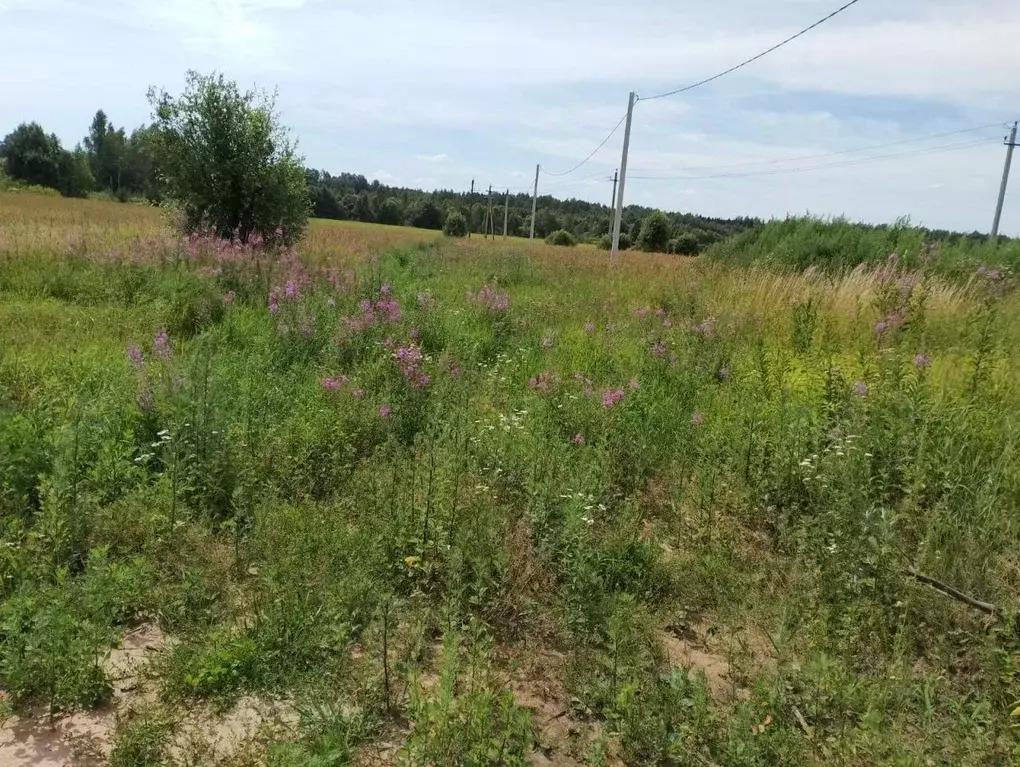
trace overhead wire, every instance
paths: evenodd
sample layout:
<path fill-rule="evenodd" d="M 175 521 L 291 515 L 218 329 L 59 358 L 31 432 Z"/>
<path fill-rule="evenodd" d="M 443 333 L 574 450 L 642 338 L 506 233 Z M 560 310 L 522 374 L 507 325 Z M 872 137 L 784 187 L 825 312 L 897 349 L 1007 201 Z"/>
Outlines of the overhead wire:
<path fill-rule="evenodd" d="M 859 2 L 861 0 L 851 0 L 814 23 L 764 51 L 721 72 L 687 86 L 648 97 L 640 97 L 639 100 L 646 101 L 669 97 L 693 90 L 721 78 L 763 58 L 797 39 L 830 20 Z"/>
<path fill-rule="evenodd" d="M 540 171 L 545 175 L 552 177 L 560 177 L 569 175 L 582 167 L 596 155 L 615 134 L 626 119 L 626 114 L 624 114 L 608 134 L 595 148 L 586 158 L 567 171 L 560 173 L 551 173 L 540 167 Z"/>

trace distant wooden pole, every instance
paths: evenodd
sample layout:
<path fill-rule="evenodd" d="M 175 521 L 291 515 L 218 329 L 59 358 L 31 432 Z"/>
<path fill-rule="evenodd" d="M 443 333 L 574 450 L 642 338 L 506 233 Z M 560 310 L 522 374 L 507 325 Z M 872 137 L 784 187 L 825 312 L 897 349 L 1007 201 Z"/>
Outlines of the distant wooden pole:
<path fill-rule="evenodd" d="M 505 200 L 504 213 L 503 240 L 507 239 L 508 233 L 508 215 L 509 205 L 510 191 L 511 190 L 507 189 Z"/>
<path fill-rule="evenodd" d="M 488 195 L 488 223 L 486 237 L 487 239 L 490 230 L 494 240 L 494 225 L 492 213 L 492 186 L 490 183 Z"/>
<path fill-rule="evenodd" d="M 531 218 L 530 235 L 530 239 L 534 241 L 535 235 L 535 222 L 537 210 L 537 198 L 540 169 L 540 165 L 536 165 L 536 170 L 534 186 L 533 204 Z"/>

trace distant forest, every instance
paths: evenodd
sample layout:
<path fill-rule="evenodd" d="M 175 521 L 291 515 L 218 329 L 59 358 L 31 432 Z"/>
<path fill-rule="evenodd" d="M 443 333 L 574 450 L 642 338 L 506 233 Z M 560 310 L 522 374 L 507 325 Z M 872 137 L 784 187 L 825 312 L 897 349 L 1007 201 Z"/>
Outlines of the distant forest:
<path fill-rule="evenodd" d="M 144 125 L 129 133 L 113 124 L 103 110 L 98 110 L 82 141 L 73 149 L 65 149 L 55 134 L 49 134 L 37 123 L 22 123 L 0 142 L 0 189 L 5 175 L 9 185 L 48 187 L 71 197 L 107 197 L 123 201 L 143 199 L 155 204 L 161 202 L 161 183 L 153 155 L 154 128 Z M 440 230 L 453 212 L 464 216 L 469 232 L 482 233 L 486 226 L 487 195 L 483 192 L 427 191 L 386 185 L 356 173 L 333 175 L 324 170 L 306 170 L 311 210 L 313 217 L 408 226 Z M 761 230 L 762 220 L 749 217 L 722 219 L 631 205 L 624 207 L 621 246 L 694 255 L 715 244 L 750 230 Z M 536 236 L 560 241 L 594 242 L 607 248 L 613 213 L 607 205 L 544 195 L 539 197 L 535 225 Z M 510 236 L 526 236 L 530 233 L 532 197 L 525 193 L 510 196 L 507 229 Z M 951 242 L 982 239 L 984 235 L 925 230 L 929 239 Z M 493 195 L 494 232 L 502 235 L 504 195 Z"/>
<path fill-rule="evenodd" d="M 45 131 L 38 123 L 23 123 L 3 139 L 0 150 L 6 176 L 17 184 L 52 188 L 70 197 L 105 196 L 123 201 L 144 199 L 157 204 L 161 199 L 159 173 L 152 156 L 153 128 L 144 125 L 128 133 L 123 127 L 116 127 L 104 111 L 99 109 L 81 142 L 73 149 L 65 149 L 56 135 Z M 410 226 L 440 230 L 453 210 L 464 215 L 471 232 L 482 233 L 486 220 L 486 194 L 444 190 L 428 191 L 388 186 L 360 175 L 308 169 L 307 174 L 311 210 L 314 217 Z M 612 218 L 609 206 L 574 199 L 562 200 L 546 195 L 539 197 L 536 219 L 536 236 L 543 238 L 565 230 L 580 242 L 594 242 L 609 235 Z M 668 213 L 669 240 L 684 235 L 693 253 L 761 222 L 753 218 L 717 219 L 686 213 Z M 530 233 L 532 198 L 527 194 L 511 195 L 506 227 L 511 236 L 526 236 Z M 626 206 L 623 220 L 624 246 L 638 241 L 643 221 L 656 210 L 639 206 Z M 493 198 L 494 230 L 502 235 L 504 197 Z"/>

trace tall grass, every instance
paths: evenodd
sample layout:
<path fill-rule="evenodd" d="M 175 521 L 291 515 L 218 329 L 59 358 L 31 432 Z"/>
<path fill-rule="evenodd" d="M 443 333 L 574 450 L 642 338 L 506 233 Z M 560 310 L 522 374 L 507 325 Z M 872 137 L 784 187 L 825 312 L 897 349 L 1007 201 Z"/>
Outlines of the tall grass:
<path fill-rule="evenodd" d="M 1018 641 L 1018 472 L 1017 295 L 1000 272 L 961 282 L 906 256 L 836 276 L 819 269 L 797 274 L 630 254 L 618 268 L 594 251 L 476 241 L 394 241 L 391 231 L 315 224 L 302 251 L 269 256 L 208 241 L 178 242 L 151 211 L 86 201 L 34 200 L 0 220 L 0 595 L 0 654 L 5 686 L 18 711 L 43 702 L 54 711 L 102 705 L 112 690 L 100 659 L 128 624 L 155 619 L 175 641 L 157 662 L 159 733 L 170 731 L 198 701 L 227 707 L 244 695 L 286 698 L 302 713 L 299 727 L 263 755 L 277 764 L 350 764 L 385 741 L 413 764 L 523 764 L 545 751 L 553 761 L 646 764 L 1007 763 L 1018 756 L 1013 711 L 1020 696 Z M 716 635 L 728 643 L 726 689 L 708 682 L 709 663 L 671 666 L 664 635 L 708 651 Z M 540 687 L 578 736 L 548 744 L 542 711 L 528 712 Z M 997 606 L 995 620 L 911 578 L 911 568 Z M 117 756 L 138 751 L 146 720 L 119 733 Z M 520 662 L 546 658 L 547 667 L 522 675 Z"/>

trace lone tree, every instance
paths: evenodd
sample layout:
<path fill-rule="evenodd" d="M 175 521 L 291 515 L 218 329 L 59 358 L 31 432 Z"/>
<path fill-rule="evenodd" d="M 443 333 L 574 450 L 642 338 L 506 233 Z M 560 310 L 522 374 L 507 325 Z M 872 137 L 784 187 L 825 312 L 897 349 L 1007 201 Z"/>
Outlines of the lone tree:
<path fill-rule="evenodd" d="M 466 237 L 468 233 L 468 223 L 466 217 L 459 211 L 453 210 L 448 213 L 442 229 L 444 235 L 452 237 Z"/>
<path fill-rule="evenodd" d="M 660 211 L 655 211 L 648 215 L 643 222 L 637 240 L 639 246 L 642 250 L 650 252 L 666 252 L 671 236 L 671 227 L 668 218 Z"/>
<path fill-rule="evenodd" d="M 270 243 L 290 244 L 300 238 L 308 219 L 310 203 L 302 157 L 298 156 L 285 128 L 279 124 L 274 98 L 263 92 L 241 92 L 235 83 L 218 74 L 206 76 L 189 70 L 184 92 L 177 98 L 150 88 L 149 99 L 153 109 L 156 156 L 168 197 L 182 209 L 186 231 L 210 229 L 222 237 L 247 243 L 256 237 Z"/>

